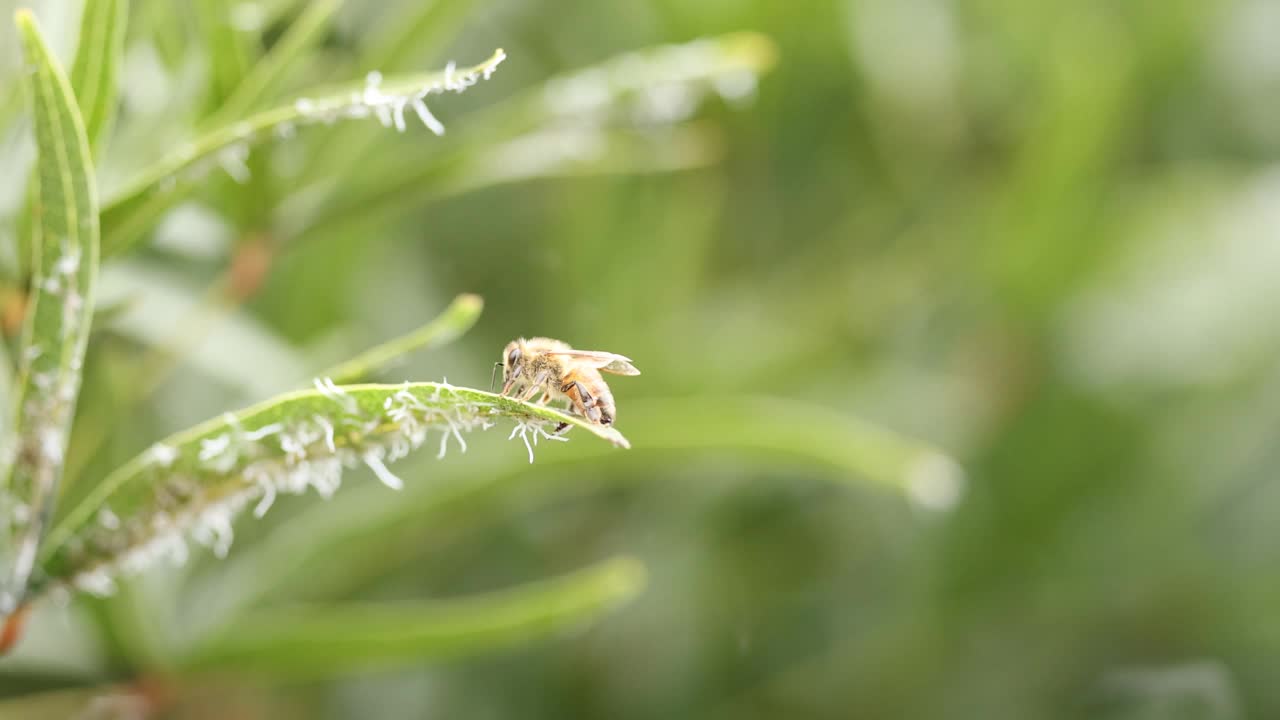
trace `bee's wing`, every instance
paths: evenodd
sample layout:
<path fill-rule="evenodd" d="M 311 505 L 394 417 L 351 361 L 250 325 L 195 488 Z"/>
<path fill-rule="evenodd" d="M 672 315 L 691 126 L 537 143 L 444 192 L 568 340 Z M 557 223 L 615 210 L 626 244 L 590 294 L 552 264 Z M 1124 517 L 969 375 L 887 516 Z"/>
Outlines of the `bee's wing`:
<path fill-rule="evenodd" d="M 617 354 L 599 351 L 571 350 L 557 350 L 547 353 L 557 355 L 578 358 L 584 360 L 591 366 L 605 372 L 623 375 L 639 375 L 640 371 L 632 365 L 629 358 Z"/>

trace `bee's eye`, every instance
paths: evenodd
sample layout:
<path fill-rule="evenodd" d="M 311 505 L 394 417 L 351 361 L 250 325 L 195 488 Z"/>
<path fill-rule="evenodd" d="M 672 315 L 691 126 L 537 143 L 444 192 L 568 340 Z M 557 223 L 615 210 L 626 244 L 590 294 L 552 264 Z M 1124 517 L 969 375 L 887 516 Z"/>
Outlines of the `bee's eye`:
<path fill-rule="evenodd" d="M 507 359 L 508 365 L 514 367 L 519 360 L 521 355 L 519 348 L 513 348 L 508 355 Z"/>

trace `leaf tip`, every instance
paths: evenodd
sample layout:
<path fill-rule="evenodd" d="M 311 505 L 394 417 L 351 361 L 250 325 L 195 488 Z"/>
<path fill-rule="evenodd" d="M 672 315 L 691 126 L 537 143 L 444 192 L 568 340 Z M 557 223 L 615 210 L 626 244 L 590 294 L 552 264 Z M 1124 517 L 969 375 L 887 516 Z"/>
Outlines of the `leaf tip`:
<path fill-rule="evenodd" d="M 643 562 L 636 558 L 628 556 L 623 556 L 613 560 L 602 578 L 602 590 L 609 596 L 621 601 L 629 600 L 643 591 L 648 581 L 648 573 L 647 568 Z"/>
<path fill-rule="evenodd" d="M 741 32 L 730 35 L 725 38 L 725 48 L 731 54 L 739 58 L 758 72 L 764 72 L 774 67 L 778 59 L 778 48 L 776 43 L 768 36 L 761 33 L 751 32 Z"/>
<path fill-rule="evenodd" d="M 923 507 L 938 511 L 950 510 L 961 500 L 965 490 L 966 478 L 963 468 L 949 456 L 935 450 L 925 450 L 909 464 L 906 474 L 906 489 L 910 498 Z"/>
<path fill-rule="evenodd" d="M 474 314 L 478 315 L 482 310 L 484 306 L 484 299 L 479 295 L 471 293 L 462 293 L 456 297 L 454 302 L 459 309 L 470 314 Z"/>
<path fill-rule="evenodd" d="M 629 441 L 619 432 L 611 428 L 605 437 L 616 447 L 627 449 L 631 448 Z"/>
<path fill-rule="evenodd" d="M 31 28 L 35 24 L 34 13 L 30 8 L 20 7 L 15 10 L 14 15 L 14 21 L 16 26 L 23 30 Z"/>

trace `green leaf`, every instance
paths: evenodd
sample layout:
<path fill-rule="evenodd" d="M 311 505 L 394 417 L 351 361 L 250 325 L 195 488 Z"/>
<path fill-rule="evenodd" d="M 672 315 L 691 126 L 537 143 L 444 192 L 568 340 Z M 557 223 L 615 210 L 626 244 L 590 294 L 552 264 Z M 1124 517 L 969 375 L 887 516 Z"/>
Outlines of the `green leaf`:
<path fill-rule="evenodd" d="M 233 620 L 241 610 L 262 602 L 301 597 L 334 597 L 347 594 L 412 560 L 436 537 L 459 524 L 476 525 L 476 514 L 510 512 L 511 493 L 531 494 L 538 503 L 551 503 L 567 495 L 580 494 L 625 477 L 661 478 L 663 467 L 684 467 L 692 453 L 702 456 L 750 457 L 754 467 L 771 462 L 793 469 L 797 463 L 820 470 L 833 482 L 865 487 L 869 483 L 939 505 L 948 496 L 953 502 L 963 490 L 964 476 L 958 464 L 937 448 L 821 406 L 782 399 L 723 396 L 640 400 L 620 408 L 628 434 L 637 439 L 635 452 L 605 456 L 584 445 L 571 455 L 540 461 L 536 473 L 487 456 L 484 467 L 448 468 L 438 482 L 408 488 L 393 500 L 366 488 L 354 489 L 341 504 L 314 505 L 291 517 L 290 522 L 233 559 L 212 569 L 196 585 L 192 595 L 202 607 L 200 621 L 215 625 Z M 644 464 L 654 472 L 633 474 L 611 472 L 607 463 Z"/>
<path fill-rule="evenodd" d="M 953 503 L 963 486 L 963 473 L 959 465 L 937 447 L 848 414 L 811 404 L 780 398 L 741 396 L 709 397 L 639 401 L 628 404 L 623 415 L 626 426 L 639 429 L 640 444 L 647 450 L 668 453 L 679 450 L 728 449 L 765 456 L 796 457 L 817 462 L 837 471 L 837 479 L 859 484 L 868 482 L 911 494 L 925 504 L 945 505 L 946 494 Z"/>
<path fill-rule="evenodd" d="M 258 17 L 257 28 L 268 28 L 282 22 L 286 16 L 295 12 L 298 5 L 302 4 L 307 0 L 262 0 L 256 3 Z"/>
<path fill-rule="evenodd" d="M 0 89 L 0 130 L 7 130 L 10 123 L 23 107 L 23 90 L 20 83 L 14 83 Z"/>
<path fill-rule="evenodd" d="M 767 37 L 753 33 L 736 33 L 679 45 L 651 47 L 622 54 L 595 65 L 558 75 L 508 101 L 479 110 L 462 123 L 460 136 L 443 152 L 433 147 L 430 154 L 399 148 L 368 154 L 354 167 L 331 155 L 314 154 L 305 175 L 318 180 L 342 174 L 342 190 L 320 202 L 312 216 L 296 223 L 296 236 L 307 236 L 356 214 L 365 219 L 370 211 L 386 212 L 434 198 L 498 183 L 544 177 L 610 173 L 670 171 L 709 163 L 718 156 L 718 143 L 707 132 L 681 126 L 704 99 L 717 96 L 734 101 L 752 92 L 758 75 L 772 67 L 777 50 Z"/>
<path fill-rule="evenodd" d="M 252 55 L 249 36 L 234 26 L 232 19 L 232 4 L 226 0 L 196 0 L 195 7 L 206 46 L 205 57 L 209 58 L 211 69 L 210 108 L 216 108 L 235 92 L 251 65 Z"/>
<path fill-rule="evenodd" d="M 325 498 L 337 490 L 344 469 L 367 465 L 383 483 L 398 490 L 402 482 L 385 466 L 419 448 L 433 431 L 440 434 L 440 457 L 454 440 L 465 450 L 462 432 L 490 428 L 497 417 L 514 418 L 520 435 L 544 436 L 548 427 L 563 423 L 579 427 L 621 447 L 629 445 L 618 431 L 542 406 L 491 393 L 439 383 L 337 386 L 317 379 L 317 389 L 288 394 L 236 413 L 232 412 L 164 440 L 108 476 L 60 520 L 41 549 L 41 589 L 51 583 L 62 583 L 93 591 L 107 590 L 116 571 L 137 572 L 163 557 L 185 559 L 187 535 L 223 555 L 230 544 L 230 520 L 251 501 L 259 501 L 254 513 L 263 514 L 277 493 L 302 493 L 313 487 Z"/>
<path fill-rule="evenodd" d="M 644 589 L 646 569 L 637 559 L 619 557 L 569 575 L 480 596 L 433 602 L 390 605 L 290 607 L 251 613 L 189 655 L 183 665 L 188 670 L 263 674 L 293 678 L 311 678 L 420 663 L 522 644 L 580 626 L 631 600 Z"/>
<path fill-rule="evenodd" d="M 668 129 L 663 133 L 638 134 L 631 130 L 567 128 L 534 132 L 480 151 L 430 181 L 418 172 L 412 173 L 418 193 L 392 193 L 390 197 L 392 208 L 421 201 L 413 196 L 428 192 L 438 197 L 465 193 L 502 184 L 544 179 L 626 174 L 631 175 L 677 172 L 711 165 L 721 158 L 721 139 L 711 128 L 690 123 Z M 378 210 L 388 209 L 385 203 Z"/>
<path fill-rule="evenodd" d="M 87 136 L 95 152 L 99 151 L 102 140 L 109 134 L 117 106 L 119 68 L 122 61 L 125 33 L 129 10 L 129 0 L 86 0 L 83 10 L 78 48 L 71 72 L 70 80 L 83 115 Z"/>
<path fill-rule="evenodd" d="M 414 57 L 414 53 L 424 49 L 437 49 L 447 45 L 449 40 L 454 37 L 467 14 L 475 4 L 475 0 L 427 0 L 393 6 L 391 19 L 384 24 L 372 40 L 364 44 L 361 65 L 370 70 L 394 70 Z"/>
<path fill-rule="evenodd" d="M 110 707 L 109 702 L 103 702 L 105 697 L 128 698 L 127 689 L 109 686 L 89 686 L 34 692 L 0 700 L 0 720 L 45 720 L 92 717 L 88 714 L 96 703 L 98 710 L 105 706 Z M 130 707 L 123 700 L 119 706 L 126 708 Z"/>
<path fill-rule="evenodd" d="M 148 39 L 155 50 L 164 67 L 170 71 L 176 71 L 187 57 L 199 54 L 198 49 L 191 48 L 184 16 L 185 4 L 158 2 L 140 2 L 134 6 L 135 34 L 139 37 Z"/>
<path fill-rule="evenodd" d="M 234 121 L 259 105 L 264 98 L 268 98 L 297 63 L 305 57 L 305 52 L 321 40 L 343 0 L 318 0 L 309 4 L 298 18 L 288 25 L 286 32 L 264 57 L 255 63 L 228 99 L 216 111 L 209 125 L 217 125 Z"/>
<path fill-rule="evenodd" d="M 470 68 L 426 74 L 401 76 L 384 80 L 373 94 L 368 92 L 368 83 L 353 85 L 312 98 L 299 98 L 291 103 L 258 113 L 244 120 L 217 128 L 186 144 L 144 172 L 103 205 L 104 253 L 111 255 L 122 252 L 138 240 L 165 211 L 182 198 L 194 180 L 202 176 L 220 162 L 240 163 L 251 146 L 275 136 L 288 135 L 298 126 L 354 118 L 377 117 L 390 123 L 408 112 L 412 116 L 415 99 L 452 90 L 458 92 L 481 78 L 487 78 L 506 56 L 498 49 L 490 59 Z"/>
<path fill-rule="evenodd" d="M 428 62 L 437 59 L 436 51 L 448 46 L 474 5 L 476 0 L 424 0 L 420 2 L 389 4 L 387 17 L 372 34 L 372 39 L 361 42 L 359 65 L 364 71 L 397 71 L 426 51 Z M 377 136 L 364 132 L 362 128 L 345 125 L 316 131 L 318 137 L 313 139 L 316 147 L 343 147 L 350 157 L 362 157 L 377 140 Z M 307 175 L 314 177 L 318 168 L 333 170 L 336 165 L 331 158 L 311 157 L 309 164 L 311 170 Z"/>
<path fill-rule="evenodd" d="M 33 264 L 33 283 L 23 336 L 21 369 L 16 400 L 17 453 L 0 492 L 0 524 L 5 542 L 0 549 L 0 612 L 9 612 L 24 594 L 44 528 L 56 497 L 77 396 L 94 303 L 94 289 L 98 266 L 98 204 L 88 141 L 71 87 L 44 39 L 30 11 L 20 10 L 15 16 L 28 66 L 28 88 L 32 102 L 37 150 L 38 217 Z"/>
<path fill-rule="evenodd" d="M 483 299 L 474 294 L 461 294 L 438 317 L 412 332 L 373 348 L 320 374 L 321 377 L 328 377 L 338 384 L 354 382 L 368 377 L 412 351 L 439 346 L 451 342 L 469 330 L 477 320 L 483 308 Z"/>

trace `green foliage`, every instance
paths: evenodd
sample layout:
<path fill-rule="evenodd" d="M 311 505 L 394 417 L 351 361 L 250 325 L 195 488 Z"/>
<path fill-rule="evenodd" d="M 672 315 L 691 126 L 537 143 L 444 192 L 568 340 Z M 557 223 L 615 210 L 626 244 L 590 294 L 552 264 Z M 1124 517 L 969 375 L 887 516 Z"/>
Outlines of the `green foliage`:
<path fill-rule="evenodd" d="M 216 107 L 236 92 L 249 70 L 254 53 L 249 35 L 236 27 L 233 16 L 234 8 L 231 4 L 217 0 L 196 0 L 194 6 L 199 16 L 199 22 L 211 71 L 209 94 L 209 106 Z"/>
<path fill-rule="evenodd" d="M 15 16 L 27 61 L 33 68 L 28 84 L 38 151 L 38 218 L 35 224 L 32 282 L 21 345 L 21 372 L 15 399 L 14 437 L 3 440 L 11 454 L 0 491 L 4 544 L 0 548 L 0 612 L 11 612 L 21 599 L 34 566 L 35 556 L 58 492 L 92 318 L 99 249 L 98 201 L 88 140 L 72 89 L 29 11 L 21 11 Z"/>
<path fill-rule="evenodd" d="M 400 489 L 403 483 L 385 467 L 419 449 L 431 431 L 439 432 L 441 458 L 452 438 L 465 450 L 461 433 L 491 427 L 493 417 L 507 417 L 544 434 L 541 425 L 571 424 L 624 447 L 628 444 L 617 431 L 541 406 L 485 392 L 436 383 L 336 386 L 330 381 L 317 381 L 317 389 L 288 394 L 248 409 L 206 422 L 162 441 L 103 480 L 85 500 L 69 510 L 44 542 L 41 557 L 46 583 L 68 583 L 95 591 L 111 585 L 115 570 L 144 570 L 159 558 L 176 553 L 180 561 L 186 558 L 185 533 L 190 533 L 223 556 L 229 549 L 231 520 L 248 502 L 261 501 L 255 514 L 262 515 L 278 493 L 301 493 L 313 488 L 325 498 L 337 491 L 344 470 L 365 463 L 391 488 Z"/>
<path fill-rule="evenodd" d="M 421 96 L 462 89 L 453 82 L 473 83 L 476 78 L 488 76 L 505 57 L 500 49 L 489 60 L 469 68 L 447 73 L 443 72 L 389 78 L 370 95 L 368 83 L 329 90 L 315 97 L 300 97 L 285 105 L 262 111 L 211 130 L 186 144 L 152 167 L 143 170 L 121 190 L 103 201 L 102 222 L 107 240 L 103 251 L 109 256 L 123 252 L 140 239 L 162 213 L 178 202 L 193 185 L 221 161 L 230 164 L 230 172 L 237 172 L 252 145 L 266 141 L 279 134 L 289 135 L 300 125 L 334 122 L 341 119 L 392 116 L 402 125 L 405 111 Z"/>
<path fill-rule="evenodd" d="M 263 98 L 270 95 L 294 67 L 305 58 L 305 53 L 322 39 L 322 35 L 331 22 L 340 5 L 339 0 L 320 0 L 308 4 L 305 10 L 289 27 L 287 32 L 278 42 L 244 77 L 236 86 L 231 96 L 226 99 L 207 123 L 216 126 L 223 120 L 235 120 L 247 115 L 248 111 L 260 105 Z"/>
<path fill-rule="evenodd" d="M 8 388 L 0 561 L 7 609 L 0 644 L 22 638 L 0 665 L 0 717 L 134 716 L 197 717 L 1105 717 L 1273 715 L 1275 510 L 1275 307 L 1276 105 L 1263 2 L 1028 5 L 875 0 L 822 3 L 524 3 L 499 0 L 45 1 L 0 37 L 0 200 L 0 388 Z M 616 429 L 484 391 L 505 342 L 536 334 L 633 357 L 643 377 L 604 376 L 619 407 Z"/>
<path fill-rule="evenodd" d="M 370 349 L 351 359 L 320 373 L 318 377 L 326 377 L 338 384 L 345 384 L 364 379 L 377 372 L 386 370 L 393 363 L 403 360 L 410 352 L 432 348 L 452 342 L 470 329 L 478 319 L 483 306 L 483 300 L 477 295 L 465 294 L 459 296 L 436 318 L 419 328 L 398 338 Z"/>
<path fill-rule="evenodd" d="M 71 73 L 70 80 L 78 105 L 83 113 L 86 135 L 97 153 L 103 138 L 110 132 L 117 110 L 119 68 L 123 58 L 123 50 L 129 7 L 129 0 L 88 0 L 83 8 L 78 47 Z"/>
<path fill-rule="evenodd" d="M 446 659 L 538 639 L 563 628 L 577 626 L 629 600 L 641 591 L 645 576 L 644 565 L 631 558 L 618 558 L 566 576 L 467 600 L 408 605 L 290 607 L 248 614 L 215 638 L 207 640 L 180 662 L 190 670 L 279 674 L 294 679 L 372 670 L 414 661 Z"/>

